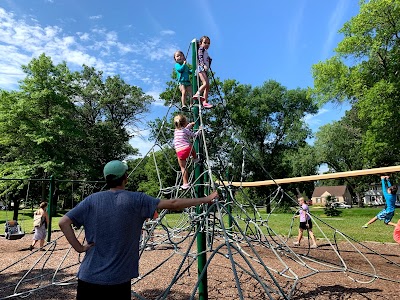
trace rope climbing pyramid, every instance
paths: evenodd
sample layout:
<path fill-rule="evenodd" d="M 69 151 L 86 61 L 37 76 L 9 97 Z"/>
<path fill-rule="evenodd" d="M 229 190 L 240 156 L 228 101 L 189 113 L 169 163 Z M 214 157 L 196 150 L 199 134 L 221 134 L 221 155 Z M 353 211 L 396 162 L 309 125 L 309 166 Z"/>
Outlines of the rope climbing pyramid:
<path fill-rule="evenodd" d="M 163 119 L 152 148 L 146 156 L 153 158 L 159 180 L 159 198 L 193 198 L 200 197 L 217 189 L 220 197 L 211 204 L 185 209 L 178 213 L 163 210 L 152 220 L 145 222 L 141 239 L 139 277 L 132 280 L 132 295 L 134 299 L 304 299 L 326 293 L 321 287 L 325 284 L 332 286 L 348 286 L 358 290 L 360 285 L 388 283 L 396 287 L 400 281 L 400 258 L 390 253 L 390 246 L 384 254 L 373 244 L 361 243 L 330 225 L 325 220 L 309 213 L 315 234 L 319 236 L 317 249 L 313 249 L 309 240 L 299 247 L 294 246 L 293 232 L 295 212 L 285 234 L 275 230 L 282 221 L 276 213 L 284 197 L 291 198 L 295 207 L 298 199 L 292 199 L 278 183 L 273 183 L 274 189 L 268 198 L 271 212 L 262 214 L 241 183 L 232 185 L 213 171 L 205 134 L 206 125 L 203 121 L 203 114 L 209 113 L 197 102 L 192 106 L 190 118 L 195 122 L 194 130 L 200 130 L 200 134 L 194 140 L 194 149 L 201 160 L 200 164 L 189 161 L 185 167 L 191 186 L 187 189 L 182 189 L 182 171 L 177 168 L 176 160 L 171 160 L 169 154 L 173 148 L 170 142 L 171 130 L 169 122 L 179 109 L 172 101 Z M 0 271 L 0 299 L 9 299 L 18 297 L 39 298 L 44 291 L 52 288 L 60 295 L 62 290 L 76 284 L 76 272 L 83 257 L 68 246 L 62 234 L 46 245 L 43 251 L 36 251 L 23 256 L 17 261 L 7 263 Z M 177 174 L 174 186 L 165 186 L 159 173 L 160 159 Z M 251 151 L 243 147 L 243 169 L 246 157 L 252 160 Z M 84 242 L 84 230 L 79 230 L 79 238 Z M 130 176 L 141 166 L 143 160 L 131 171 Z M 194 66 L 198 59 L 194 50 Z M 192 48 L 196 49 L 196 41 L 192 41 Z M 268 172 L 260 166 L 268 177 Z"/>

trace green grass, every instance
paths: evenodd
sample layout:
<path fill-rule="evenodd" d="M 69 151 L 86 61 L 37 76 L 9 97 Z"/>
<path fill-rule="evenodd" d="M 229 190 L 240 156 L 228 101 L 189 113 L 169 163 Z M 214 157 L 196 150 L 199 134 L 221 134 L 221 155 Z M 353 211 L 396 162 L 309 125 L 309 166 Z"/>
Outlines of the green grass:
<path fill-rule="evenodd" d="M 362 208 L 340 209 L 342 212 L 340 216 L 332 217 L 325 216 L 323 208 L 312 207 L 310 210 L 311 214 L 315 217 L 313 231 L 317 238 L 323 238 L 321 231 L 326 234 L 328 238 L 333 238 L 336 230 L 358 241 L 392 242 L 394 242 L 393 237 L 394 226 L 386 225 L 383 222 L 378 220 L 367 228 L 363 228 L 361 227 L 377 214 L 383 208 Z M 270 227 L 277 228 L 278 233 L 287 236 L 289 231 L 292 214 L 279 214 L 270 216 L 271 221 L 269 223 Z M 292 235 L 297 236 L 298 226 L 299 220 L 296 218 L 293 224 Z M 400 214 L 396 212 L 392 221 L 395 222 L 400 218 Z M 315 223 L 316 223 L 322 228 L 319 230 Z M 336 234 L 337 238 L 341 239 L 341 237 Z M 266 218 L 266 213 L 262 215 Z"/>
<path fill-rule="evenodd" d="M 33 231 L 33 213 L 35 212 L 30 209 L 24 209 L 19 211 L 18 217 L 18 221 L 21 226 L 23 231 L 27 233 L 29 233 Z M 5 224 L 6 220 L 11 220 L 13 217 L 13 211 L 5 211 L 1 210 L 0 213 L 0 234 L 4 234 L 4 232 Z M 58 213 L 57 216 L 53 217 L 52 220 L 52 230 L 59 230 L 58 222 L 61 218 L 63 215 L 63 213 Z"/>
<path fill-rule="evenodd" d="M 390 242 L 394 242 L 392 235 L 394 229 L 392 226 L 384 225 L 383 221 L 377 221 L 367 228 L 360 227 L 377 214 L 383 208 L 362 208 L 340 209 L 342 215 L 335 217 L 325 217 L 323 208 L 315 207 L 310 207 L 311 214 L 322 221 L 315 222 L 321 227 L 321 231 L 318 228 L 315 223 L 313 230 L 317 238 L 322 239 L 323 235 L 321 232 L 325 233 L 329 239 L 334 239 L 334 234 L 336 229 L 355 240 L 360 241 Z M 279 213 L 271 215 L 268 220 L 268 224 L 277 234 L 285 236 L 297 236 L 298 232 L 298 218 L 296 218 L 292 224 L 292 214 Z M 33 228 L 33 211 L 29 209 L 24 210 L 20 210 L 19 217 L 19 222 L 25 232 L 32 232 Z M 4 234 L 4 224 L 7 219 L 11 219 L 13 215 L 13 211 L 0 211 L 0 233 Z M 58 222 L 64 213 L 60 211 L 57 216 L 52 218 L 52 230 L 59 230 Z M 180 214 L 172 214 L 167 215 L 168 222 L 171 226 L 181 218 Z M 400 217 L 400 213 L 396 212 L 392 221 L 397 222 Z M 266 210 L 260 210 L 263 219 L 267 218 Z M 245 226 L 245 222 L 238 222 L 243 229 Z M 262 232 L 266 233 L 265 228 Z M 340 239 L 339 235 L 335 236 Z"/>
<path fill-rule="evenodd" d="M 378 220 L 367 228 L 362 228 L 362 226 L 377 214 L 383 208 L 362 208 L 340 209 L 342 215 L 334 217 L 325 216 L 323 207 L 310 207 L 310 211 L 315 219 L 313 231 L 318 239 L 323 239 L 325 234 L 332 242 L 334 238 L 341 240 L 345 239 L 341 235 L 334 232 L 339 231 L 345 235 L 357 241 L 393 242 L 393 233 L 394 227 L 385 224 Z M 280 214 L 273 214 L 269 217 L 268 222 L 269 227 L 273 229 L 278 235 L 286 236 L 297 236 L 298 232 L 299 219 L 296 217 L 292 223 L 293 214 L 278 213 Z M 167 217 L 169 226 L 174 226 L 174 220 L 177 222 L 180 218 L 180 214 L 168 214 Z M 267 219 L 267 213 L 263 210 L 259 210 L 263 220 Z M 400 214 L 396 212 L 392 221 L 395 222 L 400 218 Z M 238 225 L 245 229 L 245 222 L 240 221 Z M 227 226 L 228 220 L 226 216 L 225 223 Z M 264 227 L 262 232 L 267 233 Z M 321 227 L 318 229 L 317 223 Z"/>

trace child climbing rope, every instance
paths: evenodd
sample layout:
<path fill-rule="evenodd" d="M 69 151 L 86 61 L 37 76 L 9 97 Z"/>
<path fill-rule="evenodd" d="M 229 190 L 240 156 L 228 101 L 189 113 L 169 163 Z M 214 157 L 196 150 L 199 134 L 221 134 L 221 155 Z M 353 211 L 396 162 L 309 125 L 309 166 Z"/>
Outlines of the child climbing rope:
<path fill-rule="evenodd" d="M 187 65 L 185 56 L 182 51 L 177 51 L 175 52 L 174 57 L 175 63 L 175 70 L 177 75 L 177 79 L 179 83 L 179 88 L 181 92 L 181 98 L 182 110 L 185 111 L 189 111 L 188 107 L 186 105 L 186 98 L 188 97 L 192 98 L 192 89 L 190 81 L 189 76 L 192 72 L 192 71 Z"/>
<path fill-rule="evenodd" d="M 202 36 L 199 41 L 198 52 L 198 75 L 202 83 L 195 95 L 193 96 L 194 100 L 199 98 L 202 102 L 204 108 L 211 108 L 214 106 L 208 103 L 208 95 L 210 87 L 209 83 L 208 72 L 210 68 L 212 60 L 208 54 L 208 50 L 210 45 L 210 38 L 206 36 Z M 203 92 L 203 96 L 201 96 L 202 94 Z"/>
<path fill-rule="evenodd" d="M 194 164 L 195 162 L 196 164 L 199 160 L 192 146 L 190 139 L 197 136 L 201 132 L 201 127 L 195 134 L 191 129 L 195 124 L 194 122 L 188 123 L 187 119 L 184 115 L 180 114 L 174 117 L 174 123 L 175 127 L 174 136 L 174 140 L 173 144 L 177 155 L 178 163 L 181 169 L 183 185 L 180 188 L 185 189 L 191 188 L 188 179 L 188 173 L 186 169 L 186 164 L 188 156 L 192 156 Z"/>

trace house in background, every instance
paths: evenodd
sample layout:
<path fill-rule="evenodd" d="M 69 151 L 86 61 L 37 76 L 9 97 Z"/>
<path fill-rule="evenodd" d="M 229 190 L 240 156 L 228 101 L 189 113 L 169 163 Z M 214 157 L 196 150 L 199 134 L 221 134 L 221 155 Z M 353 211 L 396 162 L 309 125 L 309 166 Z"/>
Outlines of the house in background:
<path fill-rule="evenodd" d="M 377 188 L 377 186 L 373 186 L 370 190 L 366 191 L 364 195 L 363 200 L 364 205 L 369 206 L 376 206 L 385 204 L 384 197 L 383 198 L 381 187 Z"/>
<path fill-rule="evenodd" d="M 336 200 L 334 201 L 351 205 L 352 203 L 352 198 L 350 193 L 346 185 L 341 185 L 343 186 L 325 186 L 317 187 L 315 188 L 311 198 L 313 205 L 325 206 L 326 204 L 326 198 L 329 196 L 336 198 Z"/>
<path fill-rule="evenodd" d="M 372 184 L 370 189 L 364 193 L 363 201 L 365 206 L 375 206 L 384 205 L 385 203 L 384 197 L 382 192 L 382 188 L 381 184 L 375 183 L 377 184 Z M 398 186 L 398 189 L 396 197 L 396 207 L 400 207 L 400 200 L 399 202 L 400 194 L 400 186 Z"/>

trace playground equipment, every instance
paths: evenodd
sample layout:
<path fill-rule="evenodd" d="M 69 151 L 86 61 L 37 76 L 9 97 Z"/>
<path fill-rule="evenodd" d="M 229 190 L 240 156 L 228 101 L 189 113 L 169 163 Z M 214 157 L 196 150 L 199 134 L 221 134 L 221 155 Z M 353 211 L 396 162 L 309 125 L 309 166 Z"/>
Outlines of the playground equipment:
<path fill-rule="evenodd" d="M 21 228 L 21 227 L 16 220 L 7 220 L 5 224 L 5 238 L 9 240 L 14 240 L 21 239 L 25 234 L 25 233 Z"/>

